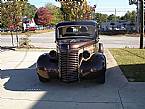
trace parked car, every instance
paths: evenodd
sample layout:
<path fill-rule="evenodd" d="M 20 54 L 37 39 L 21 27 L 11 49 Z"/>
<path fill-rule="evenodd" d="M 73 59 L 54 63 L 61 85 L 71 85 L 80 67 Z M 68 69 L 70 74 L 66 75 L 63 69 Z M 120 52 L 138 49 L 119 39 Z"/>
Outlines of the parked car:
<path fill-rule="evenodd" d="M 28 27 L 24 30 L 27 31 L 35 31 L 36 29 L 36 27 Z"/>
<path fill-rule="evenodd" d="M 23 30 L 19 28 L 15 29 L 17 28 L 13 29 L 10 29 L 10 32 L 19 32 Z"/>
<path fill-rule="evenodd" d="M 4 29 L 0 28 L 0 32 L 3 32 L 3 30 Z"/>
<path fill-rule="evenodd" d="M 41 82 L 48 82 L 50 79 L 57 78 L 64 82 L 72 82 L 81 80 L 86 79 L 94 79 L 99 83 L 105 83 L 106 62 L 106 59 L 104 54 L 103 53 L 103 44 L 99 42 L 98 27 L 96 22 L 94 21 L 68 21 L 70 22 L 66 22 L 58 23 L 56 26 L 55 36 L 56 40 L 56 45 L 57 49 L 56 50 L 52 50 L 48 53 L 43 54 L 38 58 L 37 63 L 37 74 Z"/>
<path fill-rule="evenodd" d="M 0 28 L 0 32 L 8 32 L 11 31 L 7 28 Z"/>

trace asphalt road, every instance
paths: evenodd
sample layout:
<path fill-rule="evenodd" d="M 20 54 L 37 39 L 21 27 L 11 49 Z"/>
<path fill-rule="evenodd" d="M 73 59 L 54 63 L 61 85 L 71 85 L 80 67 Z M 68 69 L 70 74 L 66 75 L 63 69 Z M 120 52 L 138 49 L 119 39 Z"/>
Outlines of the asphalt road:
<path fill-rule="evenodd" d="M 103 42 L 104 43 L 104 47 L 107 48 L 123 48 L 127 47 L 132 48 L 139 48 L 139 44 L 140 40 L 139 37 L 128 37 L 123 35 L 115 36 L 110 36 L 100 35 L 100 42 Z M 41 34 L 33 35 L 29 38 L 31 40 L 31 44 L 35 46 L 35 47 L 48 48 L 52 48 L 52 46 L 55 47 L 55 42 L 54 44 L 55 39 L 55 35 L 54 32 L 48 32 L 50 33 L 45 33 Z M 11 36 L 9 35 L 7 36 L 4 35 L 0 36 L 1 43 L 0 45 L 3 46 L 12 46 L 11 41 Z M 16 38 L 14 38 L 14 41 L 16 47 Z M 24 36 L 19 36 L 19 38 L 20 38 Z M 144 39 L 144 43 L 145 45 L 145 41 Z"/>
<path fill-rule="evenodd" d="M 132 48 L 139 48 L 140 38 L 138 37 L 128 37 L 124 35 L 114 36 L 108 36 L 100 35 L 100 41 L 103 42 L 105 48 L 123 48 L 127 47 Z M 145 41 L 144 39 L 144 43 L 145 45 Z"/>

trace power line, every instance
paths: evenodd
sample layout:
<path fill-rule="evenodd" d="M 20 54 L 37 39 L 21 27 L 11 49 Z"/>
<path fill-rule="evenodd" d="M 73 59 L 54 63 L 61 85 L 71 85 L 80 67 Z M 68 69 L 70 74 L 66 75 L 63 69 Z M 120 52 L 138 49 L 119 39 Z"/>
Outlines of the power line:
<path fill-rule="evenodd" d="M 115 11 L 100 11 L 96 10 L 96 12 L 115 12 Z M 118 11 L 116 10 L 116 12 L 126 12 L 128 11 Z"/>
<path fill-rule="evenodd" d="M 99 13 L 103 12 L 116 13 L 121 13 L 129 11 L 136 11 L 136 9 L 130 8 L 99 8 L 97 9 L 96 7 L 96 12 L 101 12 Z"/>

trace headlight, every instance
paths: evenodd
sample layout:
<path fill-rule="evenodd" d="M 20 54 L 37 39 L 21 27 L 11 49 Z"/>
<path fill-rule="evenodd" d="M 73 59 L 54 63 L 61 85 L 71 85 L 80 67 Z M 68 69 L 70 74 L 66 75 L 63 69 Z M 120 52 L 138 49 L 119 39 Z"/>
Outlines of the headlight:
<path fill-rule="evenodd" d="M 49 53 L 49 56 L 52 58 L 56 58 L 57 56 L 57 52 L 55 50 L 51 50 Z"/>
<path fill-rule="evenodd" d="M 85 50 L 83 53 L 83 57 L 84 59 L 88 59 L 90 56 L 90 55 L 89 51 Z"/>

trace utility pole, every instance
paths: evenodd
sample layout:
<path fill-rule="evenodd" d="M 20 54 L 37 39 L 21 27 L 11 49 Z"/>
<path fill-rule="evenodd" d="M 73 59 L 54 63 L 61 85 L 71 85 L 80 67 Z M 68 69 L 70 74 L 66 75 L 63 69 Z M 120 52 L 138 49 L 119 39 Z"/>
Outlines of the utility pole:
<path fill-rule="evenodd" d="M 143 44 L 144 30 L 144 0 L 140 0 L 140 49 L 143 49 Z"/>
<path fill-rule="evenodd" d="M 2 12 L 1 14 L 2 6 L 2 0 L 0 0 L 0 27 L 2 24 L 2 20 L 1 16 Z"/>
<path fill-rule="evenodd" d="M 117 12 L 115 7 L 115 22 L 116 20 L 116 12 Z"/>
<path fill-rule="evenodd" d="M 144 31 L 144 17 L 145 19 L 144 14 L 144 0 L 129 0 L 129 5 L 136 4 L 137 6 L 137 26 L 139 26 L 140 38 L 140 49 L 143 49 L 143 45 Z M 138 28 L 137 29 L 138 31 Z"/>

